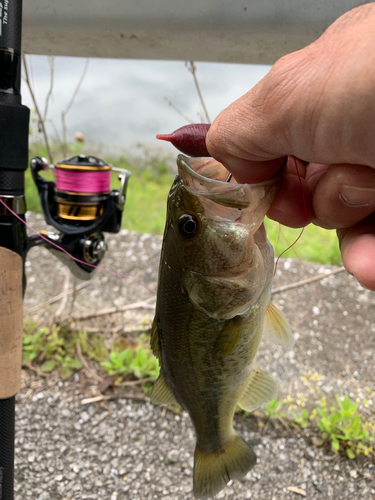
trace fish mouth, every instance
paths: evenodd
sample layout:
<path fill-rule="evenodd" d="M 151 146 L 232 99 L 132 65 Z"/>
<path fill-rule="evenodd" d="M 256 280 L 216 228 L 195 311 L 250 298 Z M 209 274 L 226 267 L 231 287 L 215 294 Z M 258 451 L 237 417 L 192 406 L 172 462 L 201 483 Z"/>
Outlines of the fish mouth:
<path fill-rule="evenodd" d="M 234 179 L 232 178 L 230 173 L 223 164 L 211 157 L 190 157 L 180 154 L 177 157 L 177 163 L 180 173 L 182 173 L 182 177 L 184 177 L 183 173 L 185 173 L 196 179 L 200 182 L 204 181 L 205 184 L 210 185 L 221 185 L 225 182 L 232 184 Z M 243 184 L 245 185 L 249 185 L 253 187 L 271 185 L 278 182 L 282 174 L 278 173 L 274 177 L 267 181 L 261 183 L 251 184 Z M 235 180 L 235 184 L 240 185 Z"/>
<path fill-rule="evenodd" d="M 180 154 L 177 157 L 177 161 L 179 176 L 187 190 L 192 194 L 202 199 L 209 200 L 217 205 L 231 209 L 240 210 L 245 210 L 249 212 L 256 211 L 265 215 L 276 193 L 280 183 L 281 173 L 279 173 L 270 180 L 256 184 L 239 184 L 234 181 L 229 172 L 223 165 L 214 159 L 205 157 L 199 158 L 192 158 Z"/>

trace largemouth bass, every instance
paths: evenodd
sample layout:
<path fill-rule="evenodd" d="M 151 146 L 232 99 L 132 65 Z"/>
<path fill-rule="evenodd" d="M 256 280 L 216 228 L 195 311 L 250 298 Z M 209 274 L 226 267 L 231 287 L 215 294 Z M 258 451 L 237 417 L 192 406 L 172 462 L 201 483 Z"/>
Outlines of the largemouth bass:
<path fill-rule="evenodd" d="M 153 388 L 150 400 L 156 404 L 177 403 L 189 413 L 195 429 L 197 439 L 194 460 L 193 490 L 196 498 L 208 498 L 219 492 L 230 480 L 244 476 L 256 463 L 256 453 L 233 431 L 233 417 L 237 404 L 245 410 L 253 411 L 261 404 L 273 399 L 277 392 L 277 384 L 268 374 L 256 368 L 254 362 L 263 333 L 280 346 L 292 347 L 293 339 L 287 321 L 270 301 L 274 263 L 273 250 L 266 236 L 263 219 L 278 188 L 278 179 L 255 185 L 242 185 L 223 181 L 228 180 L 228 171 L 215 160 L 206 158 L 190 158 L 178 155 L 178 174 L 170 190 L 167 206 L 167 217 L 161 256 L 155 318 L 152 329 L 151 346 L 160 363 L 160 375 Z"/>

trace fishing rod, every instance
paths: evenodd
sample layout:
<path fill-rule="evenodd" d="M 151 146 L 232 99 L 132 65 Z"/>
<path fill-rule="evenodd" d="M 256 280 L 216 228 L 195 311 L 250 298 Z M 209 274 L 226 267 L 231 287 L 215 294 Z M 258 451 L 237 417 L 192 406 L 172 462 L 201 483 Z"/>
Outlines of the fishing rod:
<path fill-rule="evenodd" d="M 27 247 L 26 228 L 22 223 L 26 210 L 24 186 L 24 173 L 27 167 L 28 159 L 29 109 L 21 104 L 20 86 L 21 82 L 21 39 L 22 17 L 22 0 L 0 1 L 0 198 L 1 202 L 0 209 L 0 500 L 14 500 L 14 448 L 15 426 L 15 396 L 20 387 L 23 323 L 23 306 L 22 299 L 25 286 L 24 271 L 24 264 Z M 19 216 L 21 221 L 8 211 L 7 207 Z"/>
<path fill-rule="evenodd" d="M 130 172 L 114 168 L 103 160 L 90 155 L 77 155 L 62 161 L 55 165 L 49 165 L 44 158 L 36 157 L 31 160 L 31 172 L 39 193 L 47 224 L 51 225 L 57 230 L 26 236 L 26 226 L 25 173 L 28 163 L 29 109 L 21 104 L 21 52 L 22 0 L 0 0 L 0 500 L 14 500 L 15 397 L 20 389 L 22 358 L 23 315 L 23 297 L 26 288 L 25 267 L 26 254 L 31 247 L 42 245 L 55 254 L 79 279 L 89 279 L 104 256 L 107 248 L 103 232 L 115 233 L 120 230 Z M 120 189 L 110 189 L 112 171 L 119 173 Z M 55 182 L 45 179 L 40 173 L 51 168 L 55 171 Z"/>

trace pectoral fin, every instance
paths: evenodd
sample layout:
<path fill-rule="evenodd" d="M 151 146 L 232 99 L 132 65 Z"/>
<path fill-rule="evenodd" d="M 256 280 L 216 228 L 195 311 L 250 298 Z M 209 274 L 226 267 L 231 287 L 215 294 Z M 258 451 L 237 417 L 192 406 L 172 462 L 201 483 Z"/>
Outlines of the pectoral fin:
<path fill-rule="evenodd" d="M 161 360 L 161 351 L 159 335 L 156 316 L 155 317 L 152 324 L 151 331 L 151 336 L 150 343 L 152 351 L 155 356 L 159 361 L 160 364 Z"/>
<path fill-rule="evenodd" d="M 213 352 L 214 356 L 220 358 L 224 358 L 230 354 L 234 349 L 240 337 L 241 332 L 240 328 L 236 327 L 236 320 L 231 320 L 223 327 L 218 336 L 214 346 Z"/>
<path fill-rule="evenodd" d="M 165 377 L 161 371 L 160 374 L 153 387 L 151 394 L 151 402 L 155 404 L 178 404 L 175 399 L 170 389 L 167 384 Z"/>
<path fill-rule="evenodd" d="M 269 340 L 275 344 L 291 349 L 294 344 L 294 338 L 290 326 L 288 322 L 282 313 L 278 310 L 276 306 L 270 302 L 265 316 L 264 337 Z"/>
<path fill-rule="evenodd" d="M 241 408 L 247 411 L 253 411 L 262 404 L 272 400 L 276 397 L 278 390 L 278 384 L 272 377 L 262 370 L 254 370 L 248 378 L 246 388 L 238 403 Z"/>

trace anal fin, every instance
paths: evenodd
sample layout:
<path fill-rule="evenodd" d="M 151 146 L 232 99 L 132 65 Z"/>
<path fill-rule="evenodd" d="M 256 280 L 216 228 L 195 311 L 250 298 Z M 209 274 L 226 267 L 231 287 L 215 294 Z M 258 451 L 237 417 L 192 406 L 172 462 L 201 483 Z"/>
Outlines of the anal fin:
<path fill-rule="evenodd" d="M 170 389 L 167 384 L 165 377 L 161 371 L 160 374 L 153 387 L 150 398 L 152 403 L 157 404 L 178 404 L 175 399 Z"/>
<path fill-rule="evenodd" d="M 267 310 L 265 318 L 264 333 L 264 337 L 269 340 L 275 344 L 291 349 L 294 344 L 294 337 L 291 331 L 291 328 L 287 320 L 281 312 L 277 308 L 272 302 L 270 302 Z"/>
<path fill-rule="evenodd" d="M 278 390 L 278 384 L 272 377 L 265 372 L 259 369 L 252 372 L 247 381 L 245 390 L 238 403 L 241 408 L 247 411 L 253 411 L 262 404 L 271 401 L 276 397 Z"/>

